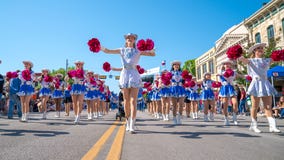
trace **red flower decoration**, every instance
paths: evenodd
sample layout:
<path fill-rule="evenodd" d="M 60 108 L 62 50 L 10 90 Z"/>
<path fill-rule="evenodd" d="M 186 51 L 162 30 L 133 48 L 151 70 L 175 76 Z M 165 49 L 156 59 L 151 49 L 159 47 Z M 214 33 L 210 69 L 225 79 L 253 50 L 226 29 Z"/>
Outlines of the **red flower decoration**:
<path fill-rule="evenodd" d="M 49 75 L 45 76 L 43 80 L 46 82 L 52 82 L 53 81 L 53 77 Z"/>
<path fill-rule="evenodd" d="M 91 51 L 95 53 L 99 52 L 101 48 L 101 46 L 99 40 L 97 38 L 93 38 L 88 41 L 88 45 L 90 50 Z"/>
<path fill-rule="evenodd" d="M 270 57 L 274 60 L 272 61 L 284 61 L 284 49 L 282 50 L 276 50 L 272 52 Z"/>
<path fill-rule="evenodd" d="M 212 85 L 213 88 L 218 88 L 222 86 L 221 82 L 213 82 Z"/>
<path fill-rule="evenodd" d="M 76 70 L 69 70 L 71 71 L 67 71 L 69 72 L 67 73 L 69 77 L 70 78 L 71 78 L 75 77 L 76 73 Z"/>
<path fill-rule="evenodd" d="M 136 65 L 137 70 L 138 70 L 142 67 L 140 65 Z"/>
<path fill-rule="evenodd" d="M 24 78 L 26 81 L 30 81 L 31 79 L 31 74 L 30 70 L 23 70 L 22 73 L 23 80 Z"/>
<path fill-rule="evenodd" d="M 246 81 L 251 82 L 252 81 L 252 77 L 248 75 L 245 76 Z"/>
<path fill-rule="evenodd" d="M 75 75 L 75 77 L 80 79 L 84 78 L 84 73 L 83 69 L 77 69 Z"/>
<path fill-rule="evenodd" d="M 103 69 L 105 72 L 109 72 L 111 70 L 111 66 L 108 62 L 104 62 L 103 65 Z"/>
<path fill-rule="evenodd" d="M 235 45 L 229 48 L 226 53 L 228 58 L 232 60 L 236 60 L 237 58 L 241 57 L 241 56 L 243 52 L 242 47 L 238 44 L 236 45 Z"/>
<path fill-rule="evenodd" d="M 137 44 L 137 49 L 140 51 L 144 51 L 148 48 L 146 48 L 146 44 L 145 40 L 142 39 L 138 41 Z"/>
<path fill-rule="evenodd" d="M 154 47 L 154 42 L 150 39 L 146 39 L 146 43 L 145 41 L 146 45 L 146 50 L 152 50 Z"/>

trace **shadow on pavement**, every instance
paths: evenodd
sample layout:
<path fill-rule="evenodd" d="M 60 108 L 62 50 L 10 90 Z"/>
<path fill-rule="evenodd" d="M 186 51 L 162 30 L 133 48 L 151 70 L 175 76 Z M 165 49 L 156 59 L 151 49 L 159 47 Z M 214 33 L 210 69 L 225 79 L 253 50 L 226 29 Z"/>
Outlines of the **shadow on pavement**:
<path fill-rule="evenodd" d="M 141 130 L 136 133 L 138 134 L 166 134 L 179 135 L 183 138 L 190 138 L 197 139 L 201 139 L 203 135 L 210 135 L 214 136 L 227 135 L 231 135 L 235 137 L 239 137 L 252 138 L 257 138 L 262 136 L 253 135 L 244 133 L 226 132 L 167 132 L 153 131 L 145 130 Z"/>
<path fill-rule="evenodd" d="M 27 133 L 30 133 L 35 135 L 36 136 L 47 137 L 51 137 L 59 135 L 69 134 L 69 132 L 55 131 L 49 131 L 33 130 L 19 130 L 13 129 L 15 130 L 11 129 L 12 130 L 6 129 L 0 129 L 1 136 L 23 136 Z"/>

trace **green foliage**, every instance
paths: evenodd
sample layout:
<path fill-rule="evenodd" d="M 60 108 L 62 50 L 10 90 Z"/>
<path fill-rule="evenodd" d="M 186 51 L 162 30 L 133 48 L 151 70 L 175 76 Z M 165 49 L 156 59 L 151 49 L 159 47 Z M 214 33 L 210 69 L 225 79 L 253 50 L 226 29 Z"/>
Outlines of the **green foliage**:
<path fill-rule="evenodd" d="M 190 72 L 193 76 L 197 76 L 196 75 L 195 67 L 196 69 L 195 64 L 195 59 L 193 59 L 185 61 L 183 67 L 182 65 L 182 70 L 186 70 Z"/>

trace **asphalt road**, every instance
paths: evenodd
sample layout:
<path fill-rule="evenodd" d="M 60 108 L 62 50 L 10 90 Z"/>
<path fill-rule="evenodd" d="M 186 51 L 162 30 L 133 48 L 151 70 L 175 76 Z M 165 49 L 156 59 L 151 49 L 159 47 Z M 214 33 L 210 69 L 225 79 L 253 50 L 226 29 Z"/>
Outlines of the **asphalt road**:
<path fill-rule="evenodd" d="M 119 121 L 115 121 L 115 110 L 106 115 L 103 118 L 88 122 L 85 110 L 82 114 L 82 120 L 80 125 L 73 125 L 74 116 L 67 117 L 54 118 L 54 112 L 48 113 L 48 120 L 42 120 L 40 113 L 31 113 L 31 120 L 27 123 L 20 122 L 15 118 L 11 120 L 3 116 L 0 116 L 0 160 L 40 160 L 56 160 L 101 159 L 144 160 L 204 160 L 234 160 L 247 159 L 252 160 L 256 159 L 261 160 L 284 160 L 284 133 L 269 133 L 267 120 L 263 117 L 259 117 L 259 128 L 264 132 L 259 134 L 248 131 L 250 118 L 245 116 L 238 116 L 240 124 L 237 126 L 223 126 L 223 120 L 221 115 L 217 115 L 214 122 L 203 122 L 202 119 L 194 120 L 187 118 L 182 118 L 182 125 L 174 126 L 171 121 L 167 122 L 157 120 L 145 112 L 138 112 L 137 125 L 137 134 L 125 133 L 124 123 Z M 280 130 L 284 131 L 284 119 L 276 119 Z"/>

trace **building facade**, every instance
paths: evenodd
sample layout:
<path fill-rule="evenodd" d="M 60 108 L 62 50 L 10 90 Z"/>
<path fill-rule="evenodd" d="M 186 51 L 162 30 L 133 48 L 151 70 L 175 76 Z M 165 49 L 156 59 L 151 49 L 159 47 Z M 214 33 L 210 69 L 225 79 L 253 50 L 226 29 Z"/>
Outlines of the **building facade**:
<path fill-rule="evenodd" d="M 222 61 L 227 57 L 226 52 L 228 48 L 234 45 L 239 44 L 246 48 L 248 44 L 252 43 L 256 43 L 263 42 L 268 43 L 272 39 L 277 41 L 276 47 L 284 48 L 284 0 L 273 0 L 268 3 L 264 5 L 257 11 L 252 15 L 243 21 L 239 24 L 233 26 L 224 33 L 221 38 L 216 41 L 214 47 L 213 47 L 196 59 L 195 63 L 196 67 L 196 74 L 197 80 L 201 80 L 203 78 L 202 75 L 206 72 L 212 72 L 212 79 L 215 79 L 215 75 L 220 72 L 222 66 L 221 65 Z M 213 66 L 213 69 L 209 68 Z"/>

